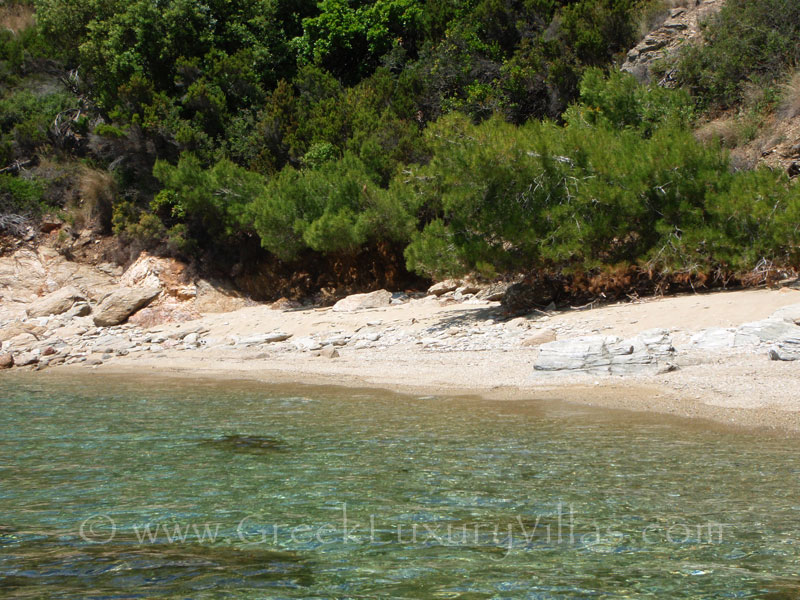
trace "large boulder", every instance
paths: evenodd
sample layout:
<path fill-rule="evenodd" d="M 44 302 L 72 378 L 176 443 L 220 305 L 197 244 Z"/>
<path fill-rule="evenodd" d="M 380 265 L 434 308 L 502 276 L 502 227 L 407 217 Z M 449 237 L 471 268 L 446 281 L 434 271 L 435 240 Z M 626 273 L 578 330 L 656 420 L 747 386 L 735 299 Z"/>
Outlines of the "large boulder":
<path fill-rule="evenodd" d="M 476 297 L 481 300 L 490 301 L 501 301 L 505 295 L 510 285 L 509 283 L 501 282 L 492 284 L 477 293 Z"/>
<path fill-rule="evenodd" d="M 333 306 L 332 310 L 336 312 L 350 312 L 387 306 L 391 305 L 392 294 L 386 290 L 379 290 L 374 292 L 348 296 L 339 301 Z"/>
<path fill-rule="evenodd" d="M 555 300 L 556 295 L 556 291 L 552 282 L 545 278 L 535 277 L 531 277 L 508 287 L 501 301 L 502 306 L 507 310 L 513 313 L 518 313 L 527 312 L 533 309 L 547 306 Z"/>
<path fill-rule="evenodd" d="M 161 288 L 155 287 L 149 288 L 123 288 L 114 291 L 104 298 L 94 311 L 94 323 L 98 326 L 111 326 L 123 323 L 133 314 L 146 306 L 161 294 Z"/>
<path fill-rule="evenodd" d="M 77 288 L 73 286 L 66 286 L 35 301 L 26 309 L 26 314 L 32 318 L 63 314 L 71 309 L 76 302 L 85 302 L 86 298 L 85 294 Z"/>
<path fill-rule="evenodd" d="M 26 352 L 16 356 L 14 359 L 14 364 L 20 367 L 34 365 L 39 362 L 39 356 L 32 352 Z"/>
<path fill-rule="evenodd" d="M 595 374 L 628 375 L 657 372 L 662 364 L 672 357 L 675 351 L 668 331 L 661 329 L 647 330 L 633 338 L 625 340 L 616 337 L 604 336 L 592 336 L 547 343 L 542 345 L 534 367 L 535 371 L 562 372 L 582 372 Z"/>
<path fill-rule="evenodd" d="M 455 291 L 461 284 L 461 281 L 453 279 L 449 279 L 433 284 L 428 290 L 428 294 L 431 295 L 440 296 L 446 293 Z"/>

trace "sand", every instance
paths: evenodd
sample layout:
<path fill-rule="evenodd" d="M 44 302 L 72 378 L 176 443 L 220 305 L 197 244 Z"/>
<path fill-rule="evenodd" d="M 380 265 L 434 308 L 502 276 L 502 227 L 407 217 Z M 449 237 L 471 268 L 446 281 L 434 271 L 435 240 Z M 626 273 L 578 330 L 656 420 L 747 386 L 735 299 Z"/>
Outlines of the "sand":
<path fill-rule="evenodd" d="M 762 349 L 751 352 L 693 352 L 687 342 L 693 332 L 710 327 L 730 327 L 765 318 L 781 307 L 800 303 L 800 290 L 784 288 L 689 295 L 600 306 L 589 309 L 539 313 L 508 320 L 497 303 L 448 303 L 429 297 L 398 305 L 349 313 L 334 313 L 330 308 L 280 311 L 257 305 L 226 313 L 206 314 L 198 321 L 155 328 L 167 334 L 173 328 L 202 325 L 205 345 L 193 350 L 170 348 L 134 353 L 88 368 L 82 363 L 53 368 L 58 371 L 79 371 L 98 375 L 115 373 L 141 377 L 166 375 L 256 380 L 271 383 L 300 383 L 380 388 L 404 393 L 450 395 L 470 394 L 492 399 L 555 400 L 619 409 L 652 412 L 782 432 L 800 432 L 800 362 L 772 362 Z M 625 337 L 656 327 L 670 329 L 682 357 L 680 370 L 659 375 L 623 377 L 534 373 L 533 365 L 539 348 L 521 345 L 523 340 L 542 331 L 555 332 L 560 339 L 600 333 Z M 338 348 L 339 358 L 329 358 L 295 348 L 292 340 L 321 339 L 344 331 L 356 338 L 366 332 L 380 333 L 380 339 L 360 348 L 352 342 Z M 288 342 L 251 348 L 233 344 L 239 338 L 277 330 L 292 334 Z"/>

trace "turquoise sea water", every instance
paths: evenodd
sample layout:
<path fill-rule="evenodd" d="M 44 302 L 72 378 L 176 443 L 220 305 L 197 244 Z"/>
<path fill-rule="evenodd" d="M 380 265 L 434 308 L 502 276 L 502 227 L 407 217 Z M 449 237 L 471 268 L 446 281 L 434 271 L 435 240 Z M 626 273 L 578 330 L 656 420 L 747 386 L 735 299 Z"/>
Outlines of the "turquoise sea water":
<path fill-rule="evenodd" d="M 151 381 L 89 376 L 84 380 L 26 375 L 0 379 L 0 598 L 800 598 L 800 493 L 797 439 L 687 424 L 674 420 L 532 402 L 493 402 L 474 399 L 406 397 L 370 391 L 175 380 Z"/>

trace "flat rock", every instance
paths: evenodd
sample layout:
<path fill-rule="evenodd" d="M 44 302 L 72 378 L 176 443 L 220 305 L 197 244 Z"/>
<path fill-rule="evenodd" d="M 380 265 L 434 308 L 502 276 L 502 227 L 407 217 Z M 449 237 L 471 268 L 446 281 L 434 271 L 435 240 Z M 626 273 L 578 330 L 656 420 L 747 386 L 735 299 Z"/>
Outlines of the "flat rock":
<path fill-rule="evenodd" d="M 39 341 L 39 339 L 33 333 L 23 332 L 7 340 L 10 347 L 18 349 L 24 349 L 28 348 L 32 345 Z"/>
<path fill-rule="evenodd" d="M 736 329 L 736 336 L 735 345 L 752 344 L 757 344 L 763 342 L 774 342 L 780 339 L 788 337 L 800 338 L 800 327 L 789 321 L 779 317 L 770 317 L 770 318 L 755 322 L 747 323 L 742 325 Z"/>
<path fill-rule="evenodd" d="M 350 312 L 387 306 L 391 305 L 392 294 L 386 290 L 379 290 L 374 292 L 361 294 L 355 294 L 342 299 L 335 304 L 332 309 L 335 312 Z"/>
<path fill-rule="evenodd" d="M 119 338 L 112 336 L 103 336 L 94 342 L 91 347 L 93 352 L 112 353 L 118 353 L 124 351 L 129 351 L 137 345 L 135 343 L 123 338 Z"/>
<path fill-rule="evenodd" d="M 482 289 L 480 285 L 476 283 L 472 282 L 465 282 L 456 289 L 455 292 L 456 294 L 465 295 L 473 295 L 478 293 Z"/>
<path fill-rule="evenodd" d="M 772 360 L 787 361 L 793 361 L 800 360 L 800 337 L 792 336 L 787 336 L 777 341 L 777 342 L 769 351 L 769 356 Z"/>
<path fill-rule="evenodd" d="M 625 375 L 657 372 L 674 353 L 669 332 L 663 329 L 654 329 L 642 333 L 633 338 L 625 340 L 610 336 L 591 336 L 552 342 L 542 345 L 534 367 L 535 371 L 566 372 L 583 372 L 595 374 Z"/>
<path fill-rule="evenodd" d="M 93 320 L 96 326 L 111 326 L 123 323 L 133 314 L 146 306 L 161 294 L 161 288 L 153 287 L 151 288 L 122 288 L 114 291 L 104 298 L 96 308 Z"/>
<path fill-rule="evenodd" d="M 10 341 L 20 335 L 30 335 L 30 325 L 15 322 L 4 325 L 0 330 L 0 342 Z M 35 336 L 31 336 L 35 339 Z"/>
<path fill-rule="evenodd" d="M 33 302 L 26 310 L 26 314 L 32 318 L 43 317 L 53 315 L 60 315 L 70 310 L 76 302 L 85 302 L 86 298 L 84 294 L 77 288 L 73 286 L 66 286 Z"/>
<path fill-rule="evenodd" d="M 773 313 L 772 317 L 780 319 L 792 323 L 796 325 L 800 325 L 800 304 L 795 304 L 793 305 L 786 306 Z"/>
<path fill-rule="evenodd" d="M 692 346 L 697 349 L 708 350 L 719 350 L 734 347 L 736 340 L 736 334 L 734 330 L 715 327 L 703 330 L 692 336 L 691 341 Z"/>
<path fill-rule="evenodd" d="M 237 344 L 246 346 L 263 344 L 284 341 L 292 337 L 292 334 L 283 332 L 272 332 L 265 334 L 260 334 L 246 337 L 238 340 Z"/>

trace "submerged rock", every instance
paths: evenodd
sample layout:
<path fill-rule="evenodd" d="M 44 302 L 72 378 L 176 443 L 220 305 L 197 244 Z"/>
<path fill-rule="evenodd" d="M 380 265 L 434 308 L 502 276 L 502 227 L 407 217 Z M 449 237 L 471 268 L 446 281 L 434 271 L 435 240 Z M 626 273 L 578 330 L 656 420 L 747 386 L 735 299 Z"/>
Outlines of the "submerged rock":
<path fill-rule="evenodd" d="M 536 371 L 557 371 L 580 372 L 599 374 L 625 375 L 657 372 L 675 353 L 669 333 L 663 329 L 655 329 L 644 332 L 633 338 L 625 340 L 609 336 L 592 336 L 547 343 L 542 345 L 534 367 Z"/>
<path fill-rule="evenodd" d="M 229 435 L 204 442 L 204 444 L 220 449 L 238 453 L 253 454 L 266 454 L 281 451 L 285 449 L 284 443 L 278 439 L 261 436 L 255 436 L 235 434 Z"/>
<path fill-rule="evenodd" d="M 225 585 L 257 590 L 286 589 L 311 586 L 315 580 L 309 561 L 296 552 L 264 548 L 264 525 L 252 517 L 246 517 L 232 539 L 246 543 L 247 547 L 237 547 L 224 538 L 217 523 L 179 523 L 172 520 L 158 521 L 147 526 L 154 534 L 143 543 L 140 530 L 126 531 L 103 519 L 86 521 L 78 534 L 85 543 L 66 542 L 60 532 L 44 530 L 32 536 L 5 527 L 0 530 L 0 542 L 6 537 L 17 551 L 18 575 L 4 576 L 0 583 L 0 594 L 5 597 L 31 598 L 52 596 L 71 597 L 87 597 L 86 589 L 91 589 L 94 597 L 132 597 L 132 593 L 124 593 L 135 585 L 145 591 L 139 596 L 154 598 L 197 597 L 196 589 L 208 589 L 208 581 L 222 581 Z M 71 574 L 58 577 L 58 594 L 42 594 L 42 564 L 56 573 Z"/>

